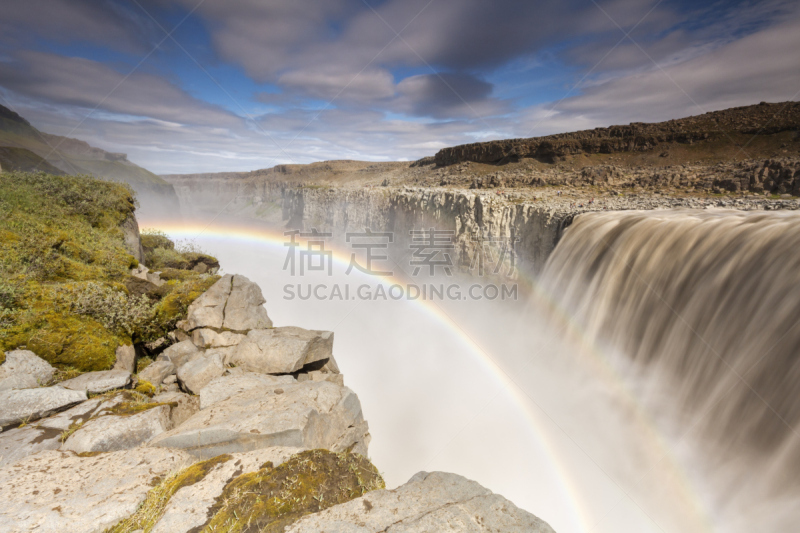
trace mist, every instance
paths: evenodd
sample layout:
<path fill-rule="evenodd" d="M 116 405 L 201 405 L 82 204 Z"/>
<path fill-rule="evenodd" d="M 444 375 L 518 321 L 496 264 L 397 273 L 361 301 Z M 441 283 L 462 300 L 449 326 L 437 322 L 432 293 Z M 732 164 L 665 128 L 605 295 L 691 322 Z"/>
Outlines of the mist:
<path fill-rule="evenodd" d="M 346 275 L 346 264 L 334 264 L 332 277 L 323 272 L 307 272 L 300 278 L 283 269 L 288 251 L 281 246 L 237 238 L 233 230 L 229 238 L 199 237 L 194 242 L 221 260 L 225 272 L 242 274 L 261 285 L 275 326 L 289 325 L 335 331 L 334 354 L 349 387 L 358 393 L 373 439 L 370 446 L 370 457 L 383 473 L 390 488 L 402 484 L 418 471 L 448 471 L 462 474 L 503 495 L 522 508 L 533 510 L 560 532 L 602 531 L 705 531 L 696 497 L 677 486 L 671 453 L 657 443 L 633 409 L 622 383 L 597 368 L 597 358 L 570 330 L 568 323 L 553 316 L 551 304 L 521 286 L 517 300 L 439 300 L 427 302 L 380 298 L 377 279 L 354 271 Z M 366 284 L 371 300 L 299 299 L 298 282 L 303 296 L 308 296 L 307 286 L 350 286 L 351 295 Z M 465 296 L 476 280 L 442 276 L 416 281 L 428 285 L 456 286 Z"/>

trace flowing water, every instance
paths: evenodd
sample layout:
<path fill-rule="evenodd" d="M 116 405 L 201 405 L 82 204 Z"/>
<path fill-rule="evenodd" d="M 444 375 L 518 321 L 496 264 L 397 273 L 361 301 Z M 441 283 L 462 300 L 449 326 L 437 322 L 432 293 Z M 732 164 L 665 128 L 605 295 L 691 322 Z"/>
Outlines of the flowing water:
<path fill-rule="evenodd" d="M 722 211 L 662 211 L 588 214 L 577 218 L 550 258 L 542 282 L 559 298 L 591 339 L 633 362 L 633 372 L 639 376 L 639 397 L 653 411 L 673 415 L 672 437 L 679 441 L 692 441 L 703 450 L 693 459 L 712 492 L 712 508 L 727 531 L 796 531 L 800 505 L 800 276 L 800 216 L 794 212 L 749 213 Z"/>
<path fill-rule="evenodd" d="M 335 331 L 334 354 L 349 386 L 358 393 L 373 436 L 369 454 L 392 487 L 403 483 L 418 470 L 448 470 L 474 479 L 551 523 L 558 533 L 612 532 L 617 533 L 742 531 L 795 532 L 797 499 L 798 332 L 800 217 L 789 213 L 747 214 L 728 212 L 593 213 L 577 217 L 550 258 L 542 278 L 520 285 L 520 300 L 421 300 L 288 298 L 285 286 L 350 286 L 353 294 L 360 285 L 376 286 L 409 281 L 407 276 L 387 281 L 345 270 L 348 262 L 338 262 L 331 272 L 307 272 L 301 279 L 284 270 L 287 251 L 281 240 L 255 227 L 198 224 L 160 225 L 176 238 L 190 238 L 220 258 L 226 271 L 244 274 L 262 285 L 274 323 Z M 443 277 L 425 281 L 457 285 L 464 294 L 475 279 Z"/>

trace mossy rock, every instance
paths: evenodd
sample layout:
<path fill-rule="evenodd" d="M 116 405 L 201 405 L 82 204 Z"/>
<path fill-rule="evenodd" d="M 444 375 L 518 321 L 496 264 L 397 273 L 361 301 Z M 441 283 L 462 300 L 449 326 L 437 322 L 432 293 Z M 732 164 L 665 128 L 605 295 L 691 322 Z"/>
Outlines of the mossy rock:
<path fill-rule="evenodd" d="M 288 461 L 274 468 L 269 463 L 256 472 L 242 475 L 229 482 L 209 512 L 211 518 L 201 531 L 206 532 L 253 533 L 282 533 L 286 527 L 304 516 L 351 500 L 373 490 L 385 488 L 385 484 L 380 474 L 369 460 L 359 455 L 347 453 L 333 453 L 326 450 L 311 450 L 295 455 Z"/>
<path fill-rule="evenodd" d="M 144 501 L 133 515 L 115 526 L 109 529 L 104 533 L 127 533 L 140 530 L 149 533 L 158 521 L 162 517 L 170 499 L 181 488 L 193 485 L 205 478 L 216 466 L 232 459 L 231 455 L 222 455 L 192 465 L 164 479 L 154 479 L 154 488 L 149 491 Z"/>

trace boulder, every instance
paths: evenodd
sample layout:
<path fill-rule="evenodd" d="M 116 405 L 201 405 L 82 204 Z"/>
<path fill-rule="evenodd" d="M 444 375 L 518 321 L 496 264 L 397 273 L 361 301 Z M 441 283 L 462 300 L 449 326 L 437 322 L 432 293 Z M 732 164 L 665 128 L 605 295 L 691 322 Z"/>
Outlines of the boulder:
<path fill-rule="evenodd" d="M 113 369 L 116 370 L 123 370 L 133 374 L 136 370 L 136 365 L 137 359 L 135 347 L 132 345 L 125 345 L 117 347 L 116 351 L 116 360 Z"/>
<path fill-rule="evenodd" d="M 297 376 L 297 382 L 312 381 L 329 381 L 340 386 L 344 386 L 344 378 L 342 374 L 336 373 L 330 373 L 316 370 L 305 373 L 302 373 Z"/>
<path fill-rule="evenodd" d="M 199 403 L 200 409 L 204 409 L 247 390 L 268 388 L 276 385 L 292 383 L 296 381 L 292 376 L 273 376 L 243 371 L 239 369 L 230 369 L 226 375 L 214 379 L 199 391 Z"/>
<path fill-rule="evenodd" d="M 213 379 L 223 375 L 225 371 L 221 354 L 214 352 L 208 352 L 203 356 L 194 358 L 179 368 L 177 372 L 177 378 L 182 388 L 188 392 L 196 394 Z"/>
<path fill-rule="evenodd" d="M 171 422 L 171 427 L 177 427 L 193 415 L 199 410 L 200 400 L 197 396 L 193 396 L 179 392 L 164 392 L 153 397 L 151 401 L 155 403 L 165 403 L 170 404 L 171 409 L 169 414 Z"/>
<path fill-rule="evenodd" d="M 103 531 L 135 512 L 144 500 L 156 477 L 163 476 L 187 466 L 191 461 L 188 455 L 178 450 L 167 450 L 148 448 L 135 448 L 130 450 L 80 457 L 71 452 L 45 451 L 0 469 L 0 492 L 3 496 L 3 503 L 0 507 L 0 531 L 18 533 L 34 531 L 41 533 L 95 533 Z"/>
<path fill-rule="evenodd" d="M 224 329 L 236 331 L 245 331 L 256 329 L 271 328 L 273 325 L 263 305 L 266 302 L 258 285 L 241 275 L 234 275 L 232 281 L 232 287 L 224 309 L 224 320 L 222 325 Z"/>
<path fill-rule="evenodd" d="M 333 332 L 308 330 L 296 327 L 281 327 L 267 330 L 251 330 L 234 350 L 229 362 L 248 371 L 272 374 L 291 373 L 300 370 L 303 366 L 312 363 L 332 360 Z"/>
<path fill-rule="evenodd" d="M 39 383 L 33 375 L 27 374 L 15 374 L 0 380 L 0 391 L 12 390 L 29 389 L 38 387 Z"/>
<path fill-rule="evenodd" d="M 200 348 L 220 348 L 236 346 L 245 338 L 245 335 L 229 331 L 216 332 L 212 329 L 202 328 L 192 331 L 192 340 L 195 345 Z"/>
<path fill-rule="evenodd" d="M 36 386 L 49 382 L 52 378 L 55 372 L 55 368 L 32 352 L 28 350 L 13 350 L 6 353 L 6 360 L 0 367 L 0 381 L 15 376 L 28 376 L 32 377 Z"/>
<path fill-rule="evenodd" d="M 42 451 L 58 449 L 62 444 L 62 433 L 78 424 L 86 422 L 102 410 L 112 407 L 122 401 L 121 397 L 116 396 L 109 398 L 97 398 L 86 401 L 56 415 L 42 419 L 35 423 L 0 433 L 0 467 L 13 463 L 35 453 Z"/>
<path fill-rule="evenodd" d="M 198 328 L 212 328 L 221 329 L 223 325 L 225 304 L 231 292 L 233 276 L 229 274 L 224 276 L 193 302 L 188 308 L 186 321 L 182 326 L 185 331 L 191 331 Z"/>
<path fill-rule="evenodd" d="M 332 533 L 409 533 L 452 532 L 554 533 L 553 529 L 545 522 L 516 506 L 501 496 L 496 495 L 475 482 L 454 474 L 439 472 L 419 472 L 409 482 L 393 490 L 380 490 L 371 492 L 361 497 L 302 518 L 287 528 L 287 533 L 317 533 L 321 531 Z"/>
<path fill-rule="evenodd" d="M 172 428 L 169 405 L 161 405 L 130 415 L 124 415 L 120 416 L 104 414 L 90 420 L 68 437 L 61 449 L 78 453 L 99 452 L 110 452 L 131 449 L 149 441 L 156 436 Z"/>
<path fill-rule="evenodd" d="M 298 448 L 274 447 L 243 453 L 232 454 L 229 460 L 217 466 L 197 483 L 179 489 L 169 501 L 162 516 L 150 533 L 173 533 L 194 530 L 198 531 L 208 520 L 208 512 L 222 492 L 226 484 L 234 477 L 257 471 L 267 462 L 272 462 L 275 467 L 283 463 L 293 455 L 304 450 Z"/>
<path fill-rule="evenodd" d="M 0 428 L 25 421 L 33 421 L 65 409 L 86 400 L 87 396 L 85 391 L 68 390 L 59 386 L 19 390 L 13 390 L 0 392 Z"/>
<path fill-rule="evenodd" d="M 166 360 L 172 362 L 176 368 L 179 368 L 197 354 L 201 352 L 193 342 L 188 339 L 177 343 L 165 349 L 157 358 L 157 360 Z"/>
<path fill-rule="evenodd" d="M 333 451 L 343 451 L 334 446 L 348 429 L 364 422 L 358 397 L 351 390 L 326 382 L 305 382 L 279 385 L 267 388 L 258 388 L 247 390 L 202 410 L 183 423 L 180 427 L 156 437 L 149 445 L 184 449 L 204 459 L 225 453 L 236 453 L 277 446 L 285 446 L 305 448 L 324 448 Z"/>
<path fill-rule="evenodd" d="M 116 389 L 128 388 L 132 382 L 132 376 L 130 372 L 126 370 L 116 369 L 113 370 L 90 372 L 81 375 L 75 378 L 61 382 L 60 385 L 66 389 L 87 391 L 89 393 L 101 393 Z"/>
<path fill-rule="evenodd" d="M 175 371 L 175 366 L 170 360 L 156 360 L 139 373 L 139 378 L 147 381 L 156 386 L 160 385 L 166 377 L 174 373 Z"/>

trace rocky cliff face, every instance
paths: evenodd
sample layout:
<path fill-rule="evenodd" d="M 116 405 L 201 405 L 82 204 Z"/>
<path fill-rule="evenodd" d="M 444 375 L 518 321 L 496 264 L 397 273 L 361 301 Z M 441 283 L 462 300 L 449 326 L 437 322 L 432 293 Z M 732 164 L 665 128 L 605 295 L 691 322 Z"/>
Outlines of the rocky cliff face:
<path fill-rule="evenodd" d="M 672 143 L 687 144 L 718 140 L 737 133 L 748 135 L 770 135 L 786 131 L 796 131 L 800 125 L 800 102 L 786 102 L 742 107 L 653 124 L 640 123 L 533 138 L 505 140 L 471 144 L 442 149 L 435 155 L 435 163 L 441 167 L 466 161 L 486 163 L 506 163 L 524 158 L 530 158 L 552 163 L 577 154 L 589 154 L 646 151 Z"/>
<path fill-rule="evenodd" d="M 240 275 L 225 275 L 190 305 L 185 319 L 161 346 L 157 360 L 138 372 L 134 356 L 129 368 L 87 373 L 47 387 L 58 371 L 29 350 L 12 350 L 0 368 L 0 492 L 5 500 L 0 512 L 0 530 L 12 532 L 34 531 L 87 533 L 149 531 L 168 533 L 224 531 L 319 531 L 333 527 L 349 531 L 441 531 L 456 524 L 469 524 L 472 532 L 554 533 L 545 522 L 475 482 L 454 474 L 420 472 L 396 490 L 387 490 L 379 472 L 367 458 L 370 435 L 357 395 L 346 387 L 333 356 L 333 333 L 290 327 L 273 328 L 259 287 Z"/>

